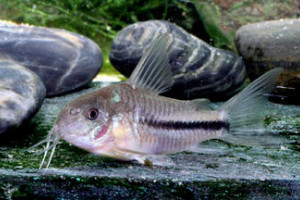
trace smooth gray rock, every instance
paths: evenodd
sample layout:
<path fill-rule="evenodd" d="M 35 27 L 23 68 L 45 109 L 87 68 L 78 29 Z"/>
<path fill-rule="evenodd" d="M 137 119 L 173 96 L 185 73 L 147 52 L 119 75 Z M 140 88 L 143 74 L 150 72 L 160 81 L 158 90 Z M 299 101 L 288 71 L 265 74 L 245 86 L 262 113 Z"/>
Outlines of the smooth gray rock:
<path fill-rule="evenodd" d="M 60 95 L 77 89 L 89 83 L 98 73 L 102 67 L 103 59 L 102 53 L 99 47 L 91 40 L 78 34 L 63 30 L 51 28 L 38 27 L 21 24 L 19 25 L 4 21 L 0 21 L 0 55 L 30 69 L 40 76 L 46 86 L 47 92 L 47 96 L 51 96 Z"/>
<path fill-rule="evenodd" d="M 10 61 L 0 61 L 0 134 L 5 132 L 11 129 L 19 126 L 25 121 L 30 119 L 36 112 L 40 107 L 43 101 L 45 96 L 46 90 L 43 83 L 38 76 L 31 71 L 24 67 L 14 63 Z"/>
<path fill-rule="evenodd" d="M 171 44 L 168 52 L 169 62 L 172 67 L 172 71 L 175 81 L 174 85 L 167 95 L 179 98 L 214 97 L 226 94 L 238 88 L 244 81 L 246 74 L 244 63 L 240 57 L 234 53 L 224 50 L 212 47 L 198 38 L 188 33 L 178 26 L 166 21 L 154 20 L 143 22 L 139 22 L 126 27 L 118 33 L 113 42 L 110 54 L 110 58 L 111 62 L 115 67 L 119 71 L 126 76 L 129 77 L 136 65 L 155 37 L 163 33 L 169 33 L 171 38 Z"/>
<path fill-rule="evenodd" d="M 276 87 L 273 93 L 272 99 L 282 102 L 289 103 L 295 103 L 300 104 L 300 48 L 300 19 L 286 19 L 284 20 L 280 20 L 268 21 L 246 25 L 242 27 L 236 32 L 235 39 L 235 43 L 239 53 L 244 58 L 250 78 L 255 79 L 267 71 L 273 68 L 280 67 L 284 68 L 284 71 L 280 77 Z"/>

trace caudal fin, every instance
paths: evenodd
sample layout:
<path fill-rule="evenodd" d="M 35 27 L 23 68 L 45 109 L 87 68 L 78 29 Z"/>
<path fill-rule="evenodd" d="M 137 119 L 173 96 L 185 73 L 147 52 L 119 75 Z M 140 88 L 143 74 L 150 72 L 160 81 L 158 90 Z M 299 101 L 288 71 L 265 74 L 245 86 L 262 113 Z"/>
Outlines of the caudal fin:
<path fill-rule="evenodd" d="M 227 101 L 220 109 L 223 119 L 229 122 L 230 126 L 230 134 L 224 134 L 222 139 L 231 141 L 235 143 L 247 143 L 253 141 L 257 143 L 254 136 L 251 136 L 250 132 L 256 134 L 256 135 L 264 129 L 264 111 L 266 103 L 268 99 L 268 94 L 270 94 L 274 87 L 277 80 L 283 69 L 281 68 L 276 68 L 269 71 L 251 83 L 242 91 L 238 94 Z M 254 140 L 248 140 L 249 138 Z"/>

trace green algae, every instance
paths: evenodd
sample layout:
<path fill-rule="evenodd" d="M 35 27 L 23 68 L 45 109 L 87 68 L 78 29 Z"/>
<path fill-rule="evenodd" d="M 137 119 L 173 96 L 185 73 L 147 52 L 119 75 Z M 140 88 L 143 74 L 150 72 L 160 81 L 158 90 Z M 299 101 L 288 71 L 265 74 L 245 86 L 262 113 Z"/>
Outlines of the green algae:
<path fill-rule="evenodd" d="M 167 1 L 152 0 L 148 1 L 129 0 L 99 1 L 86 0 L 88 1 L 60 0 L 33 0 L 29 1 L 17 0 L 10 1 L 0 0 L 0 20 L 6 20 L 13 21 L 17 23 L 26 23 L 37 26 L 41 26 L 59 28 L 78 33 L 91 39 L 99 45 L 103 52 L 103 56 L 104 60 L 103 65 L 102 74 L 110 75 L 120 74 L 111 64 L 109 60 L 109 53 L 112 41 L 112 39 L 116 36 L 117 32 L 126 26 L 133 23 L 150 19 L 163 19 L 167 20 L 173 12 L 178 12 L 185 13 L 189 10 L 186 4 L 175 0 Z M 181 15 L 172 15 L 172 19 L 182 24 L 180 25 L 186 26 L 181 22 L 186 21 L 188 25 L 191 19 L 189 16 Z"/>
<path fill-rule="evenodd" d="M 15 178 L 11 180 L 15 185 L 14 186 L 6 184 L 0 181 L 0 187 L 9 188 L 10 192 L 0 194 L 0 196 L 8 196 L 12 198 L 34 199 L 39 198 L 72 199 L 80 199 L 84 198 L 95 199 L 114 199 L 119 198 L 142 199 L 292 199 L 299 198 L 299 193 L 297 193 L 297 187 L 299 187 L 299 183 L 292 181 L 288 182 L 268 181 L 228 180 L 218 181 L 220 180 L 197 182 L 175 182 L 171 180 L 166 180 L 158 181 L 139 179 L 133 181 L 129 179 L 118 179 L 102 177 L 94 178 L 81 178 L 82 181 L 78 182 L 76 177 L 68 176 L 46 176 L 39 180 L 35 180 L 31 177 L 27 177 L 20 181 Z M 33 182 L 30 186 L 26 182 Z M 42 183 L 48 183 L 41 187 Z"/>
<path fill-rule="evenodd" d="M 42 156 L 33 154 L 44 148 L 42 146 L 30 151 L 24 151 L 29 147 L 45 138 L 63 104 L 79 95 L 103 86 L 103 83 L 93 83 L 82 92 L 55 98 L 47 99 L 39 112 L 29 123 L 0 138 L 0 199 L 115 199 L 119 198 L 136 199 L 300 199 L 299 171 L 300 167 L 300 135 L 299 131 L 300 111 L 299 106 L 274 104 L 270 103 L 267 110 L 265 122 L 268 131 L 281 135 L 290 142 L 278 147 L 256 147 L 237 145 L 217 140 L 207 141 L 200 145 L 204 152 L 185 152 L 169 155 L 175 164 L 166 166 L 154 166 L 150 167 L 139 165 L 134 162 L 121 162 L 93 155 L 68 144 L 62 141 L 59 145 L 48 171 L 38 169 Z M 20 4 L 10 14 L 4 9 L 1 16 L 15 16 L 16 22 L 26 22 L 36 25 L 53 26 L 63 28 L 83 34 L 95 40 L 103 50 L 104 56 L 104 62 L 102 72 L 109 75 L 118 73 L 111 65 L 108 57 L 111 39 L 115 35 L 116 31 L 130 23 L 141 20 L 136 16 L 122 25 L 118 24 L 110 32 L 106 23 L 98 30 L 99 20 L 91 23 L 95 19 L 83 20 L 74 19 L 69 23 L 70 16 L 81 16 L 75 14 L 79 8 L 74 5 L 64 11 L 50 7 L 54 14 L 45 10 L 48 4 L 37 4 L 38 9 L 34 9 L 34 1 L 16 1 Z M 213 16 L 212 22 L 206 20 L 206 26 L 217 46 L 232 49 L 232 32 L 227 33 L 217 27 L 221 22 L 227 27 L 229 20 L 220 20 L 222 10 L 213 4 L 209 9 L 218 12 L 206 15 Z M 241 11 L 247 4 L 251 5 L 252 1 L 245 1 L 233 5 L 229 14 L 241 24 L 251 21 L 264 20 L 261 16 L 254 17 L 249 15 L 241 16 Z M 265 6 L 267 12 L 272 6 L 272 2 L 268 0 Z M 164 17 L 171 6 L 164 7 Z M 183 11 L 188 12 L 188 8 L 181 4 Z M 0 5 L 11 2 L 0 0 Z M 140 12 L 147 12 L 146 7 Z M 127 12 L 124 6 L 122 13 Z M 219 107 L 217 103 L 211 107 Z M 152 9 L 158 5 L 152 4 Z M 167 5 L 165 0 L 162 5 Z M 24 9 L 24 3 L 28 5 Z M 116 6 L 122 7 L 120 3 Z M 82 24 L 76 26 L 77 22 Z M 58 3 L 62 1 L 52 1 Z"/>
<path fill-rule="evenodd" d="M 298 106 L 288 105 L 282 105 L 269 103 L 266 121 L 267 130 L 279 134 L 289 142 L 273 148 L 256 147 L 237 145 L 217 140 L 206 141 L 199 146 L 208 151 L 199 154 L 204 156 L 212 150 L 213 154 L 218 153 L 219 159 L 230 160 L 234 159 L 236 163 L 255 163 L 265 159 L 273 165 L 278 162 L 285 163 L 285 166 L 291 165 L 293 169 L 300 166 L 299 140 L 298 124 L 300 109 Z M 43 149 L 43 146 L 27 151 L 26 149 L 45 138 L 48 132 L 51 128 L 54 122 L 56 117 L 63 105 L 72 99 L 87 92 L 91 91 L 103 86 L 101 83 L 93 83 L 91 87 L 77 93 L 55 98 L 46 99 L 42 107 L 35 117 L 30 122 L 14 132 L 1 138 L 0 157 L 0 168 L 17 170 L 26 168 L 33 169 L 37 169 L 43 156 L 34 154 Z M 85 166 L 95 167 L 99 166 L 108 167 L 114 162 L 113 160 L 90 154 L 73 146 L 61 141 L 54 156 L 54 158 L 50 166 L 58 168 Z M 220 167 L 218 162 L 205 163 L 205 167 L 209 169 L 216 169 Z M 195 156 L 194 153 L 182 153 L 182 155 Z M 217 103 L 211 107 L 217 107 L 221 105 Z M 295 163 L 291 158 L 299 160 Z M 116 167 L 121 164 L 117 162 Z M 179 155 L 175 154 L 174 156 L 175 158 Z"/>

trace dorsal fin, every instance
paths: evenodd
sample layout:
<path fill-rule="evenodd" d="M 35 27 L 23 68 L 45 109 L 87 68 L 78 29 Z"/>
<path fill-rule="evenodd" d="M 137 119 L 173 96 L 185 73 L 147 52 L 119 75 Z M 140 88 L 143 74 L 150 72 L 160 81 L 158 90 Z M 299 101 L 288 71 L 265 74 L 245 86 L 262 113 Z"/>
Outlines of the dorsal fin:
<path fill-rule="evenodd" d="M 133 88 L 144 88 L 149 90 L 157 94 L 161 93 L 168 90 L 173 84 L 173 78 L 167 52 L 168 34 L 162 34 L 154 40 L 149 48 L 144 54 L 131 75 L 128 82 Z"/>

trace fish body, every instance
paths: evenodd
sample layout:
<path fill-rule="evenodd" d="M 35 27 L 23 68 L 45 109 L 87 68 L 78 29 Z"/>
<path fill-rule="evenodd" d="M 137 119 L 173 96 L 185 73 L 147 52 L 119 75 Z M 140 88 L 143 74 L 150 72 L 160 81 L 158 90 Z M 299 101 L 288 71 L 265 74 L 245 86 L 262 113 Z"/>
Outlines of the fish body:
<path fill-rule="evenodd" d="M 227 122 L 223 119 L 221 114 L 217 111 L 210 110 L 203 101 L 183 101 L 156 95 L 146 90 L 138 88 L 134 90 L 128 83 L 121 83 L 92 93 L 74 101 L 62 111 L 63 115 L 73 109 L 81 110 L 67 123 L 70 125 L 66 126 L 66 120 L 62 117 L 62 121 L 57 122 L 58 127 L 64 131 L 62 137 L 70 143 L 97 154 L 103 154 L 103 148 L 113 156 L 124 154 L 140 154 L 142 155 L 165 154 L 186 150 L 196 145 L 205 140 L 219 137 L 223 131 L 228 131 L 229 127 Z M 82 122 L 81 116 L 88 112 L 89 108 L 97 108 L 101 103 L 101 116 L 105 116 L 105 122 L 87 124 Z M 82 133 L 90 132 L 84 136 L 78 137 L 79 133 L 75 133 L 74 130 L 81 130 Z M 87 101 L 91 101 L 86 108 L 82 108 L 83 102 L 87 105 Z M 103 130 L 107 136 L 103 143 Z M 84 144 L 85 140 L 90 142 Z M 133 159 L 124 157 L 123 159 Z M 89 126 L 90 129 L 85 131 Z M 76 115 L 80 115 L 77 119 Z"/>
<path fill-rule="evenodd" d="M 267 73 L 252 83 L 240 93 L 229 100 L 218 110 L 212 110 L 209 106 L 209 99 L 199 99 L 187 101 L 173 99 L 158 95 L 170 88 L 173 82 L 173 78 L 168 61 L 167 53 L 168 45 L 168 36 L 165 34 L 157 38 L 142 58 L 127 82 L 105 87 L 80 97 L 67 104 L 60 113 L 52 129 L 46 139 L 47 145 L 42 165 L 47 155 L 48 150 L 52 148 L 52 152 L 49 159 L 48 166 L 53 155 L 55 147 L 59 138 L 87 151 L 97 154 L 123 160 L 137 160 L 143 163 L 148 155 L 161 155 L 188 150 L 205 140 L 219 138 L 228 141 L 241 142 L 244 129 L 257 129 L 263 124 L 263 110 L 267 97 L 263 94 L 271 92 L 282 69 L 275 69 Z"/>

